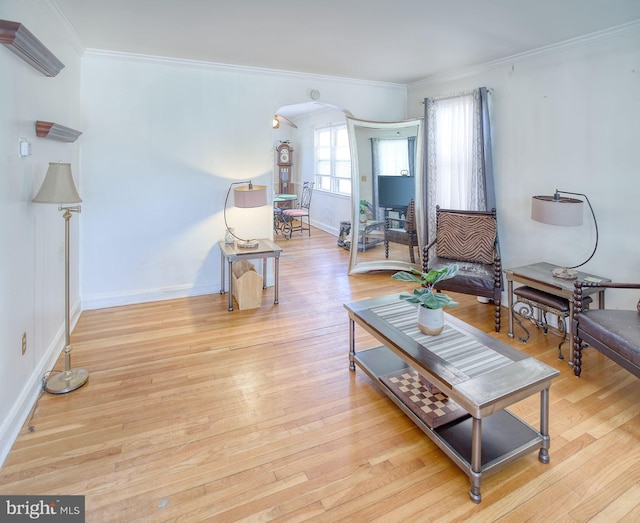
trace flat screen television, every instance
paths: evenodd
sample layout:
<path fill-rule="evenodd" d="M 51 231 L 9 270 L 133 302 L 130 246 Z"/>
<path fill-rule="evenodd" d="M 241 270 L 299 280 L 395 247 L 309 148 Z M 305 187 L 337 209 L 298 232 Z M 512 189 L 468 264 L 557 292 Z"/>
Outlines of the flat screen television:
<path fill-rule="evenodd" d="M 378 176 L 378 206 L 386 208 L 396 208 L 407 207 L 412 199 L 414 199 L 415 191 L 415 177 L 409 176 Z"/>

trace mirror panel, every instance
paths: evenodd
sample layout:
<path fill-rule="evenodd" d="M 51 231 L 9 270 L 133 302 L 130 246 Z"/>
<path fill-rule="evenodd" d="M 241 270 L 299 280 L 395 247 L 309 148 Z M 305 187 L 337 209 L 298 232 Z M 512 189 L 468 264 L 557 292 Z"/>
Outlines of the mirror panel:
<path fill-rule="evenodd" d="M 395 271 L 421 267 L 421 249 L 424 244 L 425 229 L 424 224 L 425 192 L 422 173 L 423 118 L 394 122 L 374 122 L 347 117 L 347 125 L 351 155 L 352 177 L 352 191 L 351 240 L 349 274 L 383 270 Z M 410 246 L 402 241 L 406 239 L 405 230 L 407 209 L 412 198 L 414 200 L 418 246 L 413 246 L 414 262 L 410 257 Z M 388 251 L 384 241 L 386 218 L 391 218 L 390 224 L 395 230 L 398 241 L 388 241 Z M 367 204 L 361 206 L 363 199 Z"/>

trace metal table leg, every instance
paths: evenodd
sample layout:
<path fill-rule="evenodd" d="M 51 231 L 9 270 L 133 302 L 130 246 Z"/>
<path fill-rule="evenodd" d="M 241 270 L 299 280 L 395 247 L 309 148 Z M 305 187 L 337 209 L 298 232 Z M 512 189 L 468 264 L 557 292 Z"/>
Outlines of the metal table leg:
<path fill-rule="evenodd" d="M 514 335 L 514 324 L 513 326 L 514 321 L 513 300 L 513 281 L 509 279 L 508 282 L 508 297 L 509 319 L 509 326 L 508 337 L 513 339 Z"/>
<path fill-rule="evenodd" d="M 542 444 L 539 453 L 539 461 L 546 464 L 549 463 L 550 458 L 549 457 L 550 439 L 549 432 L 549 390 L 548 388 L 541 391 L 540 402 L 540 433 L 542 437 Z"/>
<path fill-rule="evenodd" d="M 274 304 L 278 304 L 279 302 L 278 294 L 279 288 L 279 257 L 277 254 L 274 258 L 274 271 L 275 275 L 274 298 Z"/>
<path fill-rule="evenodd" d="M 228 311 L 233 311 L 233 307 L 232 282 L 232 265 L 233 261 L 229 258 L 228 265 L 228 286 L 229 298 Z"/>
<path fill-rule="evenodd" d="M 221 249 L 221 276 L 220 283 L 221 287 L 220 290 L 220 294 L 224 294 L 225 292 L 225 258 L 223 253 Z"/>
<path fill-rule="evenodd" d="M 470 479 L 471 485 L 469 494 L 472 501 L 477 504 L 481 502 L 481 495 L 480 491 L 482 472 L 481 458 L 482 436 L 482 420 L 478 418 L 472 417 L 472 447 Z"/>
<path fill-rule="evenodd" d="M 355 321 L 350 318 L 349 325 L 349 371 L 355 371 Z"/>

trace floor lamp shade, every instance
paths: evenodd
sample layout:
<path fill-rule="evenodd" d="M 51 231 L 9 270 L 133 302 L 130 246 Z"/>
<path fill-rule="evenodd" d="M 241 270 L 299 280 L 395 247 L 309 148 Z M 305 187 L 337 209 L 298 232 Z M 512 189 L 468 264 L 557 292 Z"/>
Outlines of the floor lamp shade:
<path fill-rule="evenodd" d="M 58 204 L 58 209 L 64 212 L 62 216 L 65 221 L 65 338 L 64 342 L 65 370 L 45 379 L 45 390 L 53 394 L 64 394 L 77 389 L 82 386 L 88 381 L 89 373 L 86 369 L 79 368 L 73 369 L 71 365 L 70 320 L 70 300 L 69 296 L 70 264 L 69 245 L 70 241 L 69 224 L 73 212 L 79 213 L 81 209 L 79 205 L 66 206 L 62 204 L 77 204 L 82 201 L 76 189 L 73 179 L 70 164 L 61 162 L 57 163 L 50 163 L 45 178 L 39 191 L 32 201 L 38 203 Z"/>
<path fill-rule="evenodd" d="M 570 226 L 578 226 L 583 224 L 583 213 L 584 201 L 573 198 L 550 196 L 535 196 L 532 198 L 531 213 L 531 218 L 536 221 L 551 225 Z"/>
<path fill-rule="evenodd" d="M 53 203 L 57 204 L 74 203 L 78 203 L 82 202 L 74 183 L 70 164 L 61 162 L 55 163 L 50 163 L 44 180 L 42 186 L 32 201 L 35 203 Z"/>

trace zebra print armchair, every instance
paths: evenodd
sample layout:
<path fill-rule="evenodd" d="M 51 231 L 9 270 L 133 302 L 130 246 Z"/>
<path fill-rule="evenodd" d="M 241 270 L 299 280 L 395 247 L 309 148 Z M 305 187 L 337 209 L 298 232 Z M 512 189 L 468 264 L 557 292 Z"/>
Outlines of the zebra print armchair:
<path fill-rule="evenodd" d="M 497 230 L 496 211 L 467 211 L 442 209 L 438 206 L 436 210 L 436 238 L 423 249 L 423 268 L 425 272 L 456 262 L 460 268 L 458 274 L 453 278 L 440 282 L 436 285 L 437 291 L 449 291 L 478 296 L 492 300 L 495 308 L 494 319 L 496 332 L 500 332 L 501 300 L 503 285 L 502 271 Z M 435 255 L 428 256 L 433 250 Z"/>

